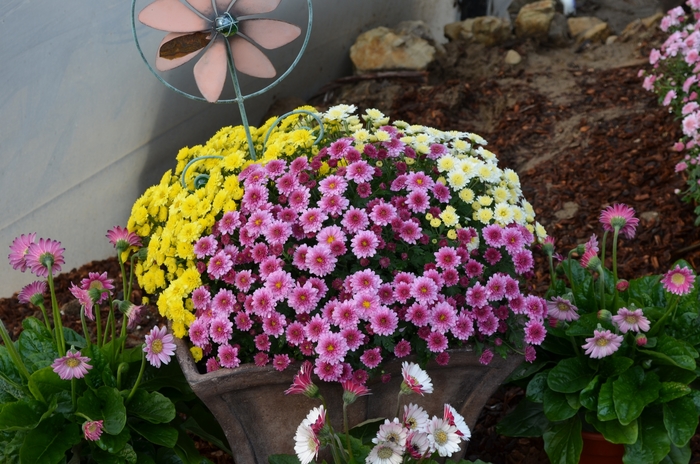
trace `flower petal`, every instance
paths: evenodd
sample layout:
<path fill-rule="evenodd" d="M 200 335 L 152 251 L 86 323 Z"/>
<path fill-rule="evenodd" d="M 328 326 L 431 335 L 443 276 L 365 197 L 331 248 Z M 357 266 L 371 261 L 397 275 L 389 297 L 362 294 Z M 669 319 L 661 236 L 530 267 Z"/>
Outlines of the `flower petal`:
<path fill-rule="evenodd" d="M 186 0 L 190 5 L 196 9 L 205 16 L 212 18 L 214 18 L 214 12 L 212 8 L 212 4 L 211 0 Z M 216 0 L 217 13 L 221 14 L 226 11 L 226 10 L 231 3 L 231 0 Z"/>
<path fill-rule="evenodd" d="M 227 76 L 227 55 L 226 47 L 222 40 L 216 40 L 207 50 L 198 62 L 194 65 L 194 72 L 195 80 L 200 91 L 206 100 L 213 103 L 219 99 Z"/>
<path fill-rule="evenodd" d="M 148 26 L 156 29 L 171 32 L 193 32 L 202 31 L 210 28 L 210 23 L 196 14 L 189 8 L 178 0 L 156 0 L 147 6 L 140 12 L 138 17 L 139 21 Z"/>
<path fill-rule="evenodd" d="M 254 45 L 243 38 L 234 36 L 230 39 L 231 48 L 234 62 L 237 70 L 243 73 L 254 77 L 265 78 L 271 78 L 275 76 L 276 72 L 273 65 L 263 52 Z"/>
<path fill-rule="evenodd" d="M 290 43 L 300 35 L 301 30 L 298 26 L 281 21 L 265 19 L 252 19 L 240 22 L 240 31 L 247 36 L 266 49 L 274 49 Z"/>
<path fill-rule="evenodd" d="M 237 16 L 267 13 L 275 10 L 281 1 L 282 0 L 236 0 L 230 11 L 232 15 Z"/>
<path fill-rule="evenodd" d="M 156 57 L 155 66 L 160 71 L 167 71 L 173 69 L 186 63 L 196 56 L 202 50 L 201 48 L 183 56 L 173 59 L 162 58 L 160 51 L 164 44 L 174 39 L 191 34 L 189 33 L 170 33 L 165 36 L 159 47 L 159 51 Z"/>

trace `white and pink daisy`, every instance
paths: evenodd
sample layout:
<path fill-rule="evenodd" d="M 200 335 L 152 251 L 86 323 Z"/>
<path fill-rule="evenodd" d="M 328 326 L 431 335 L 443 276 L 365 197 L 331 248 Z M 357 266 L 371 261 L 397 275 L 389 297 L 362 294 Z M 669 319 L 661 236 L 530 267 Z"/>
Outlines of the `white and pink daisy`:
<path fill-rule="evenodd" d="M 678 295 L 684 295 L 690 293 L 692 290 L 695 279 L 695 276 L 689 268 L 683 267 L 676 265 L 676 267 L 665 274 L 661 281 L 666 291 Z"/>
<path fill-rule="evenodd" d="M 81 355 L 81 351 L 68 351 L 65 356 L 57 359 L 53 362 L 51 366 L 54 372 L 63 380 L 70 380 L 75 378 L 79 379 L 84 377 L 93 366 L 89 365 L 90 358 Z"/>
<path fill-rule="evenodd" d="M 402 376 L 403 380 L 401 386 L 402 393 L 407 394 L 413 392 L 421 395 L 433 393 L 433 387 L 432 382 L 426 371 L 421 368 L 416 363 L 402 362 Z"/>
<path fill-rule="evenodd" d="M 376 437 L 372 439 L 372 442 L 376 444 L 391 443 L 402 449 L 405 447 L 408 433 L 408 429 L 400 422 L 398 418 L 394 418 L 392 422 L 386 418 L 384 423 L 380 426 Z"/>
<path fill-rule="evenodd" d="M 650 322 L 643 314 L 643 309 L 637 309 L 633 311 L 623 307 L 618 310 L 617 314 L 612 317 L 612 321 L 619 327 L 620 332 L 625 333 L 629 331 L 638 332 L 647 332 L 650 328 Z"/>
<path fill-rule="evenodd" d="M 623 340 L 623 336 L 614 334 L 609 330 L 594 330 L 594 336 L 590 338 L 586 338 L 586 343 L 582 346 L 585 350 L 585 354 L 589 354 L 591 358 L 602 358 L 612 354 L 618 350 Z"/>
<path fill-rule="evenodd" d="M 559 320 L 570 321 L 579 319 L 578 309 L 568 300 L 561 297 L 553 297 L 551 301 L 547 301 L 547 315 L 555 318 Z"/>
<path fill-rule="evenodd" d="M 82 428 L 84 435 L 85 439 L 89 441 L 95 441 L 99 440 L 102 434 L 103 430 L 103 420 L 93 421 L 88 420 L 82 424 Z"/>
<path fill-rule="evenodd" d="M 152 366 L 159 368 L 163 364 L 168 364 L 175 353 L 176 346 L 173 341 L 173 336 L 167 332 L 166 327 L 154 327 L 145 337 L 145 343 L 142 350 L 146 353 L 146 358 Z"/>
<path fill-rule="evenodd" d="M 450 424 L 443 419 L 434 416 L 428 423 L 426 430 L 430 444 L 432 449 L 438 452 L 439 456 L 444 457 L 448 457 L 459 451 L 461 439 L 457 432 L 458 430 L 456 426 Z"/>
<path fill-rule="evenodd" d="M 617 228 L 622 235 L 629 239 L 634 238 L 636 228 L 639 222 L 639 219 L 634 217 L 635 212 L 633 208 L 623 204 L 617 204 L 608 207 L 601 212 L 600 221 L 602 223 L 604 230 L 612 232 Z"/>

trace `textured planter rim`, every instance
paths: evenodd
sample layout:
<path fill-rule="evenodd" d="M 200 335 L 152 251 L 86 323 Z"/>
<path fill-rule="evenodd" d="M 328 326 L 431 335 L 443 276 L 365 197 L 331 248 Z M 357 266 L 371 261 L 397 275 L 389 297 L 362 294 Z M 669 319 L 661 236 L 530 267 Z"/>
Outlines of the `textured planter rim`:
<path fill-rule="evenodd" d="M 293 454 L 293 437 L 297 427 L 308 411 L 320 403 L 303 395 L 285 396 L 284 392 L 291 384 L 300 364 L 296 362 L 281 373 L 269 365 L 261 367 L 250 364 L 244 364 L 234 369 L 223 369 L 203 374 L 199 372 L 184 340 L 175 338 L 177 358 L 184 374 L 194 392 L 208 407 L 222 426 L 238 464 L 267 463 L 267 455 L 280 452 Z M 450 391 L 456 396 L 448 401 L 465 419 L 472 430 L 483 407 L 496 389 L 524 360 L 522 355 L 510 354 L 506 359 L 496 356 L 487 367 L 478 363 L 479 356 L 469 347 L 449 350 L 451 360 L 447 366 L 440 366 L 432 360 L 426 368 L 433 381 L 434 393 L 423 397 L 416 395 L 404 396 L 401 404 L 415 403 L 425 407 L 430 416 L 434 415 L 441 416 L 444 402 L 438 402 Z M 376 417 L 395 417 L 402 362 L 416 358 L 408 357 L 385 362 L 383 372 L 391 374 L 392 380 L 386 384 L 375 378 L 367 384 L 373 395 L 361 397 L 348 409 L 351 425 Z M 289 437 L 284 437 L 286 448 L 268 453 L 259 450 L 254 441 L 260 441 L 260 435 L 247 431 L 253 418 L 239 417 L 230 410 L 242 407 L 260 391 L 257 401 L 263 403 L 275 401 L 276 405 L 270 406 L 274 415 L 261 411 L 262 416 L 272 421 L 282 421 L 290 431 Z M 339 384 L 316 381 L 327 403 L 331 422 L 338 430 L 342 430 L 338 417 L 342 402 L 342 389 Z M 460 451 L 450 458 L 459 461 L 465 453 L 467 445 L 463 444 Z M 261 397 L 271 391 L 279 393 L 275 400 L 266 400 Z M 453 375 L 456 368 L 464 371 L 464 375 Z"/>

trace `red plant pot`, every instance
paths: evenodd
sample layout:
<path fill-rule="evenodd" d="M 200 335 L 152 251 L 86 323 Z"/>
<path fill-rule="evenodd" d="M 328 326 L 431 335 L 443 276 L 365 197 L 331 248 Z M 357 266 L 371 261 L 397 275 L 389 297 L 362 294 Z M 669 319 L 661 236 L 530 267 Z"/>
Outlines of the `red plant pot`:
<path fill-rule="evenodd" d="M 583 447 L 580 459 L 579 464 L 621 464 L 624 453 L 624 445 L 610 443 L 599 433 L 582 432 L 583 443 Z"/>

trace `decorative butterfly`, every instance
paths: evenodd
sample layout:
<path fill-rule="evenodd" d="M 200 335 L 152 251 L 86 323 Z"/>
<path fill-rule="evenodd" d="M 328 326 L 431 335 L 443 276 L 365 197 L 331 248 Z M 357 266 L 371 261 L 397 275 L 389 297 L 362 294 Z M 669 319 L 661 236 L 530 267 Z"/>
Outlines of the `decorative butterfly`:
<path fill-rule="evenodd" d="M 225 40 L 229 43 L 233 62 L 237 71 L 254 77 L 269 78 L 276 76 L 275 68 L 261 49 L 273 49 L 286 45 L 298 37 L 302 31 L 297 26 L 283 21 L 259 18 L 258 15 L 271 12 L 277 8 L 281 0 L 175 0 L 155 0 L 140 12 L 138 18 L 140 22 L 152 28 L 168 32 L 159 47 L 155 64 L 158 71 L 168 71 L 184 64 L 203 52 L 194 67 L 194 77 L 199 90 L 207 101 L 215 102 L 219 99 L 227 77 L 228 58 Z"/>

